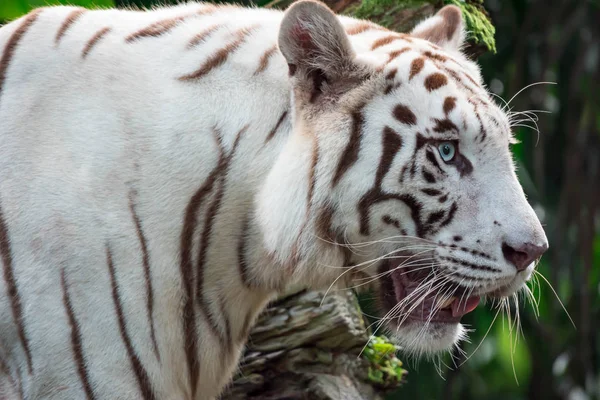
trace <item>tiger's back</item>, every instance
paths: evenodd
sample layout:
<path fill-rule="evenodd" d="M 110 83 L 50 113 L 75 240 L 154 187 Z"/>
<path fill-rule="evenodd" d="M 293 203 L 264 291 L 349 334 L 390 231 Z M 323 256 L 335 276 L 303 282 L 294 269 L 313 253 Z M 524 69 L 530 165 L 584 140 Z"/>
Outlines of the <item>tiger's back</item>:
<path fill-rule="evenodd" d="M 201 184 L 216 176 L 213 189 L 206 187 L 206 203 L 216 204 L 215 193 L 225 167 L 230 178 L 226 185 L 243 189 L 224 193 L 228 215 L 243 220 L 250 197 L 241 184 L 257 178 L 268 165 L 258 162 L 244 169 L 239 157 L 255 157 L 273 150 L 263 146 L 266 136 L 288 105 L 285 71 L 275 67 L 284 60 L 273 52 L 281 13 L 196 4 L 148 12 L 120 11 L 90 11 L 69 7 L 39 9 L 0 30 L 0 48 L 4 48 L 0 81 L 0 190 L 4 295 L 0 297 L 2 317 L 0 341 L 8 374 L 26 398 L 80 398 L 82 387 L 90 398 L 94 392 L 104 398 L 133 398 L 143 392 L 145 398 L 189 398 L 182 329 L 179 314 L 182 300 L 181 255 L 186 239 L 194 266 L 199 261 L 196 247 L 203 238 L 197 229 L 186 236 L 182 231 L 186 208 Z M 229 372 L 244 338 L 240 333 L 242 321 L 232 321 L 231 335 L 241 336 L 226 356 L 215 350 L 215 357 L 231 358 L 220 367 L 202 370 L 202 398 L 214 396 Z M 212 244 L 204 262 L 237 264 L 236 256 L 228 256 L 232 240 L 238 236 L 237 226 L 221 226 L 212 233 L 223 239 Z M 254 296 L 243 293 L 245 303 L 236 307 L 241 311 L 265 302 L 265 293 Z M 205 280 L 209 283 L 239 278 L 214 271 Z M 243 129 L 243 152 L 233 155 L 234 139 Z M 200 227 L 210 218 L 203 208 L 196 217 Z M 209 349 L 222 347 L 220 341 L 206 336 Z M 185 77 L 204 67 L 207 77 Z M 233 43 L 237 46 L 222 57 L 219 51 Z M 219 152 L 236 159 L 225 166 Z M 214 128 L 221 135 L 215 141 Z M 197 321 L 199 331 L 205 322 Z"/>

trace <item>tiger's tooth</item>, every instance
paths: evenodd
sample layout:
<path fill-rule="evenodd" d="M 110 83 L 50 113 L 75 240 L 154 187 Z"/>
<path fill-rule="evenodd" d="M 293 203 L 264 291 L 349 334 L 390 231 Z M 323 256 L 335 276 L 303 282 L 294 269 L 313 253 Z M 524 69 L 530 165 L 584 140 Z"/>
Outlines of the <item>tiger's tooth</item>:
<path fill-rule="evenodd" d="M 442 309 L 447 307 L 451 305 L 456 299 L 456 297 L 450 297 L 450 298 L 446 300 L 440 305 L 440 309 Z"/>

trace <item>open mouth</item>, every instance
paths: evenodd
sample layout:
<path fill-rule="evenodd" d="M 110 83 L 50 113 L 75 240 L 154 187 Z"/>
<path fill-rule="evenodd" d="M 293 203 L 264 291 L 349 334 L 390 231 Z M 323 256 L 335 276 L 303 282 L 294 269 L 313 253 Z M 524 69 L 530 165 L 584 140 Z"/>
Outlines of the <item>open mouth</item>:
<path fill-rule="evenodd" d="M 480 301 L 480 296 L 468 296 L 468 290 L 455 283 L 447 282 L 435 277 L 431 274 L 432 270 L 428 268 L 419 268 L 412 271 L 401 268 L 397 268 L 401 262 L 388 262 L 381 265 L 380 272 L 384 274 L 381 280 L 382 284 L 381 297 L 386 312 L 391 312 L 390 321 L 394 322 L 399 325 L 409 322 L 418 322 L 425 323 L 430 322 L 454 324 L 458 323 L 463 316 L 475 310 Z"/>

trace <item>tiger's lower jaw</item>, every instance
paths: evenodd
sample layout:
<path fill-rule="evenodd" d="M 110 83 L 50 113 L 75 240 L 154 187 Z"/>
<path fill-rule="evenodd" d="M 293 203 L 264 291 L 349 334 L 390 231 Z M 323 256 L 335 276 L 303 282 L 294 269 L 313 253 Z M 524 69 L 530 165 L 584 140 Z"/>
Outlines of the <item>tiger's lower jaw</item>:
<path fill-rule="evenodd" d="M 464 292 L 454 294 L 461 289 L 427 283 L 426 278 L 420 274 L 414 274 L 410 277 L 406 272 L 394 271 L 382 278 L 381 287 L 381 304 L 386 315 L 387 324 L 399 345 L 403 347 L 406 352 L 418 354 L 433 354 L 449 350 L 466 336 L 466 331 L 460 323 L 462 317 L 476 308 L 481 300 L 479 296 L 466 296 Z"/>

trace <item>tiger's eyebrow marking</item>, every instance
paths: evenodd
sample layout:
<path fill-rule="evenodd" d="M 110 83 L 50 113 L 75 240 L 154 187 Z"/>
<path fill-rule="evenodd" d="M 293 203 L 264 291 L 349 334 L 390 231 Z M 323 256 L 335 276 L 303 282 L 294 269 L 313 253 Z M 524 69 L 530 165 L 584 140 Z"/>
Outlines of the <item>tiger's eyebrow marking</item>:
<path fill-rule="evenodd" d="M 399 121 L 404 124 L 409 125 L 416 125 L 417 121 L 416 115 L 406 106 L 402 104 L 397 104 L 394 108 L 393 112 L 393 116 Z"/>
<path fill-rule="evenodd" d="M 65 34 L 68 29 L 87 11 L 83 8 L 77 8 L 68 14 L 66 18 L 61 25 L 56 35 L 55 40 L 55 44 L 58 45 L 60 41 Z"/>

